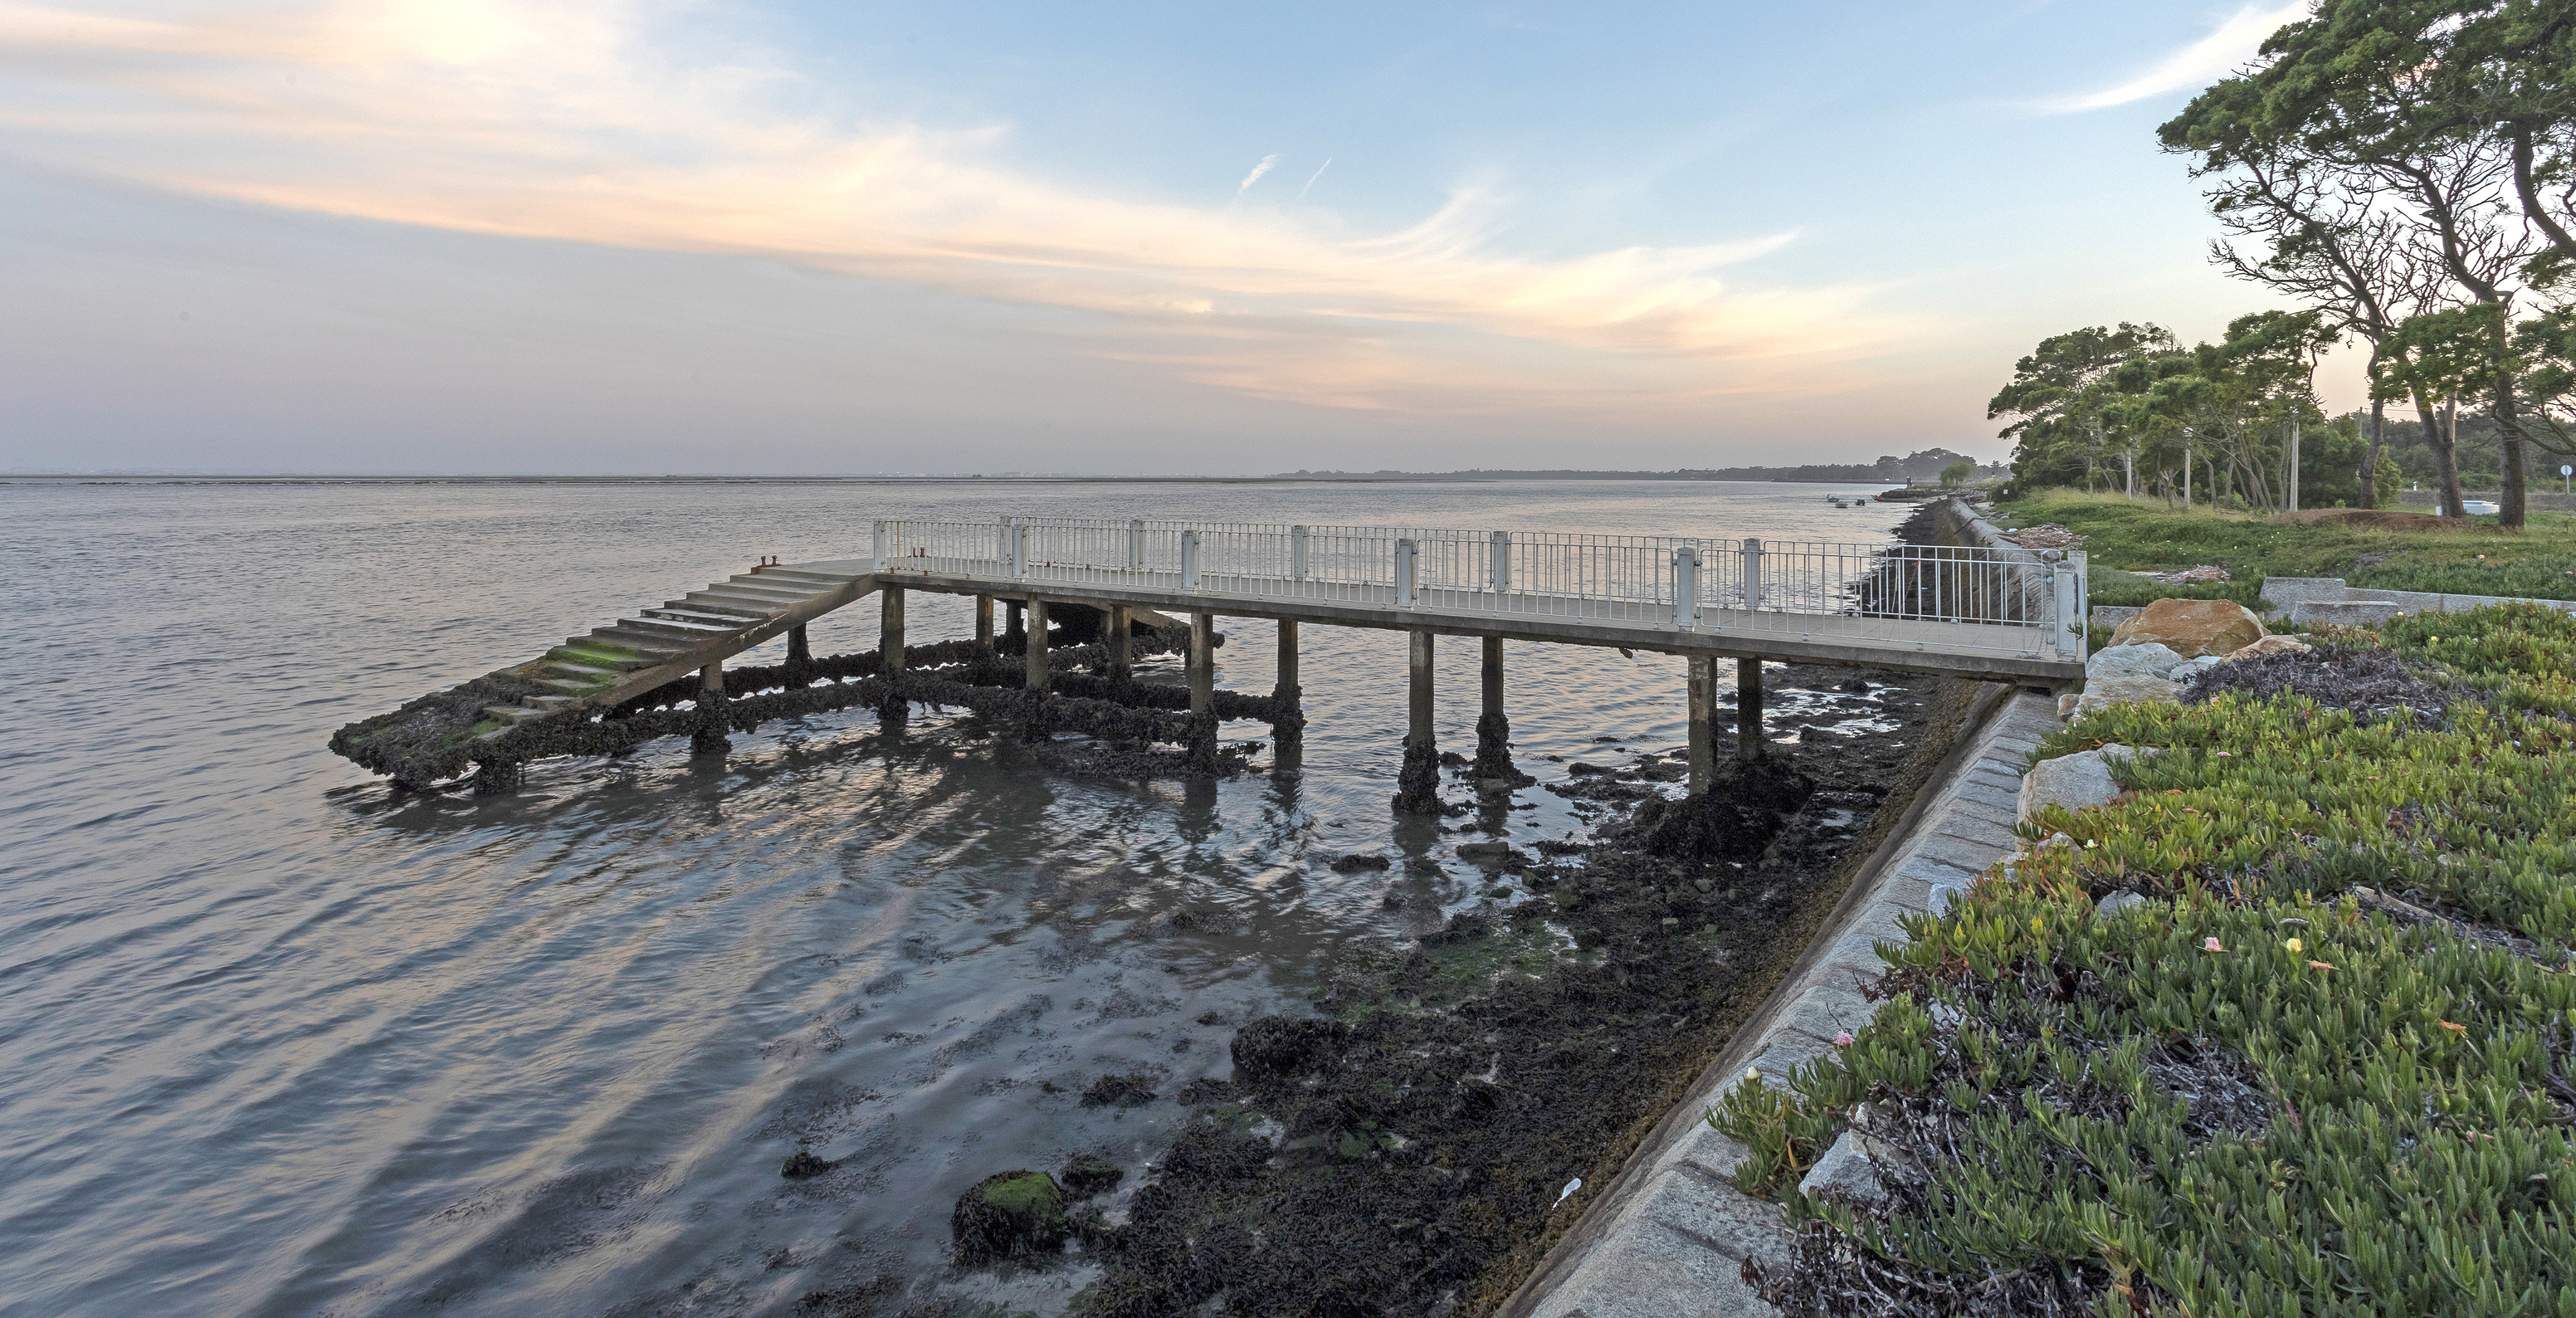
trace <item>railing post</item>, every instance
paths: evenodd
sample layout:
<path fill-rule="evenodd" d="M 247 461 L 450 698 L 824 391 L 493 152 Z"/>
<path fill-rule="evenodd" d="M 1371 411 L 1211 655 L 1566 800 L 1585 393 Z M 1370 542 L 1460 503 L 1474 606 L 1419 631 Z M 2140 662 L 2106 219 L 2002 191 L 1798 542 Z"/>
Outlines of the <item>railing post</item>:
<path fill-rule="evenodd" d="M 889 569 L 888 546 L 888 523 L 883 520 L 876 520 L 873 527 L 873 545 L 872 572 L 885 572 Z"/>
<path fill-rule="evenodd" d="M 1397 607 L 1408 610 L 1415 607 L 1416 567 L 1416 544 L 1412 538 L 1399 538 L 1395 545 L 1395 581 Z"/>
<path fill-rule="evenodd" d="M 1491 534 L 1491 571 L 1492 589 L 1498 597 L 1508 592 L 1511 585 L 1511 540 L 1508 532 L 1496 531 Z"/>
<path fill-rule="evenodd" d="M 1025 580 L 1027 572 L 1027 526 L 1015 525 L 1008 529 L 1008 559 L 1011 578 L 1015 580 Z"/>
<path fill-rule="evenodd" d="M 999 537 L 997 543 L 997 564 L 1006 572 L 1013 558 L 1013 547 L 1016 539 L 1011 519 L 1007 514 L 999 519 Z"/>
<path fill-rule="evenodd" d="M 1145 559 L 1145 526 L 1142 518 L 1131 518 L 1129 525 L 1128 542 L 1128 567 L 1131 572 L 1142 572 Z"/>
<path fill-rule="evenodd" d="M 1293 525 L 1290 529 L 1290 567 L 1292 580 L 1305 580 L 1308 568 L 1308 528 L 1303 525 Z"/>
<path fill-rule="evenodd" d="M 1672 623 L 1677 630 L 1695 631 L 1699 624 L 1698 554 L 1695 546 L 1682 546 L 1674 551 L 1672 558 L 1674 589 Z"/>
<path fill-rule="evenodd" d="M 2089 641 L 2085 608 L 2083 577 L 2080 560 L 2059 563 L 2053 575 L 2053 590 L 2058 627 L 2055 648 L 2061 657 L 2070 656 L 2078 662 L 2085 660 Z"/>
<path fill-rule="evenodd" d="M 1182 590 L 1195 593 L 1199 587 L 1199 553 L 1200 545 L 1198 533 L 1194 528 L 1182 531 L 1181 542 L 1181 560 Z"/>
<path fill-rule="evenodd" d="M 1744 606 L 1749 613 L 1760 611 L 1763 595 L 1763 551 L 1761 539 L 1749 536 L 1742 543 Z"/>

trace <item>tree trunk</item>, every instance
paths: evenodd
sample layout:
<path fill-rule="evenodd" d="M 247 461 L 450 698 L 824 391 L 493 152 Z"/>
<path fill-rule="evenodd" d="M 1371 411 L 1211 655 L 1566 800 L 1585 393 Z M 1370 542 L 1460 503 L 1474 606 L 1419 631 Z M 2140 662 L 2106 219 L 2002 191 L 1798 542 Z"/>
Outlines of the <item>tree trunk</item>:
<path fill-rule="evenodd" d="M 2502 379 L 2495 388 L 2493 409 L 2500 433 L 2500 523 L 2506 527 L 2519 529 L 2525 526 L 2527 502 L 2527 463 L 2512 382 Z"/>
<path fill-rule="evenodd" d="M 2122 455 L 2124 470 L 2124 492 L 2127 497 L 2134 499 L 2136 495 L 2135 458 L 2134 451 L 2124 451 Z"/>
<path fill-rule="evenodd" d="M 2377 508 L 2380 504 L 2376 488 L 2376 472 L 2383 445 L 2383 424 L 2384 404 L 2382 400 L 2374 399 L 2371 421 L 2371 438 L 2361 476 L 2362 507 Z"/>
<path fill-rule="evenodd" d="M 2438 414 L 2419 390 L 2415 395 L 2415 403 L 2426 432 L 2427 441 L 2434 457 L 2438 496 L 2447 515 L 2465 516 L 2464 500 L 2456 462 L 2456 410 L 2453 406 Z"/>

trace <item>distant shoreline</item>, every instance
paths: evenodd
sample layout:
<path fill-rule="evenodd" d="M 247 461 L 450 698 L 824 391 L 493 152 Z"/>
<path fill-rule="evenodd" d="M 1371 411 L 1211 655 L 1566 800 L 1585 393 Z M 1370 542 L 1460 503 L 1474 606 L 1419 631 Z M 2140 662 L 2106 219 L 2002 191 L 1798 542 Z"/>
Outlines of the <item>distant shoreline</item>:
<path fill-rule="evenodd" d="M 0 473 L 0 484 L 228 485 L 249 486 L 367 485 L 848 485 L 859 486 L 981 483 L 999 485 L 1161 484 L 1492 484 L 1547 480 L 1623 480 L 1717 484 L 1784 484 L 1900 486 L 1906 482 L 1876 478 L 1843 479 L 1723 477 L 1662 473 L 1603 471 L 1386 474 L 1303 474 L 1244 476 L 986 476 L 598 475 L 340 475 L 283 473 L 256 475 L 166 473 Z"/>

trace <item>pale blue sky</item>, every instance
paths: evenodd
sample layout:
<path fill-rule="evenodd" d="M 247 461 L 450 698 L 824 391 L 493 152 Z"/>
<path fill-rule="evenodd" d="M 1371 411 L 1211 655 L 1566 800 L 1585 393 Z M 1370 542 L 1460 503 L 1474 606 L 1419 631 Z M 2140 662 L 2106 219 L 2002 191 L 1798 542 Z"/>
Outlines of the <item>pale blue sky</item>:
<path fill-rule="evenodd" d="M 0 467 L 377 471 L 1198 472 L 1499 466 L 1651 467 L 1860 459 L 1937 444 L 2000 456 L 1981 404 L 2038 336 L 2086 323 L 2155 318 L 2194 338 L 2266 300 L 2206 266 L 2211 227 L 2181 164 L 2154 151 L 2152 128 L 2289 12 L 2269 6 L 2104 4 L 1321 6 L 698 5 L 597 0 L 417 0 L 413 3 L 0 5 Z"/>

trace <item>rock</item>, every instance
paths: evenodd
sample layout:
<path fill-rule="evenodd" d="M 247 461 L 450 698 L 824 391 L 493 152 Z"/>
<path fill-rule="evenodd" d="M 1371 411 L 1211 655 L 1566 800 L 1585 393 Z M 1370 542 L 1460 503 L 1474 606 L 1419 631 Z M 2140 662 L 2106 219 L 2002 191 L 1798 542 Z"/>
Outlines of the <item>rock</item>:
<path fill-rule="evenodd" d="M 2145 904 L 2147 898 L 2133 891 L 2122 890 L 2107 895 L 2097 905 L 2097 916 L 2108 919 L 2126 911 Z"/>
<path fill-rule="evenodd" d="M 2081 700 L 2081 692 L 2063 692 L 2058 696 L 2055 712 L 2057 718 L 2063 722 L 2074 716 Z"/>
<path fill-rule="evenodd" d="M 1072 1158 L 1057 1174 L 1057 1179 L 1069 1200 L 1083 1199 L 1112 1190 L 1123 1178 L 1123 1170 L 1093 1155 L 1079 1154 Z"/>
<path fill-rule="evenodd" d="M 1350 874 L 1366 871 L 1384 871 L 1391 867 L 1391 858 L 1380 855 L 1346 854 L 1332 861 L 1330 867 L 1335 873 Z"/>
<path fill-rule="evenodd" d="M 2281 653 L 2306 653 L 2314 648 L 2308 644 L 2288 635 L 2268 635 L 2225 656 L 2223 661 L 2232 662 L 2241 659 Z"/>
<path fill-rule="evenodd" d="M 2160 642 L 2109 646 L 2091 656 L 2086 663 L 2086 677 L 2088 682 L 2123 676 L 2139 676 L 2168 677 L 2173 669 L 2184 661 L 2182 656 Z"/>
<path fill-rule="evenodd" d="M 2300 626 L 2333 625 L 2375 628 L 2406 611 L 2405 606 L 2394 601 L 2364 600 L 2313 601 L 2304 600 L 2291 606 L 2289 615 L 2292 622 Z"/>
<path fill-rule="evenodd" d="M 2166 678 L 2179 684 L 2186 684 L 2201 672 L 2227 661 L 2228 657 L 2211 655 L 2185 661 L 2166 674 Z M 2265 642 L 2256 642 L 2259 646 Z"/>
<path fill-rule="evenodd" d="M 2038 763 L 2022 778 L 2017 805 L 2017 820 L 2025 820 L 2051 804 L 2077 810 L 2109 803 L 2120 791 L 2110 772 L 2110 764 L 2139 753 L 2127 746 L 2112 744 L 2092 750 L 2055 757 Z"/>
<path fill-rule="evenodd" d="M 1889 1174 L 1904 1175 L 1903 1156 L 1879 1140 L 1855 1130 L 1846 1130 L 1822 1155 L 1799 1184 L 1801 1193 L 1835 1199 L 1854 1205 L 1876 1203 L 1887 1198 L 1890 1190 L 1882 1176 Z"/>
<path fill-rule="evenodd" d="M 2115 705 L 2135 703 L 2175 703 L 2179 701 L 2181 684 L 2167 679 L 2145 676 L 2128 676 L 2090 682 L 2075 702 L 2073 714 L 2079 716 Z"/>
<path fill-rule="evenodd" d="M 1109 1074 L 1102 1076 L 1083 1092 L 1080 1102 L 1083 1107 L 1114 1106 L 1124 1108 L 1150 1103 L 1158 1097 L 1142 1076 Z"/>
<path fill-rule="evenodd" d="M 2209 654 L 2228 654 L 2268 635 L 2258 616 L 2241 605 L 2229 600 L 2193 600 L 2166 598 L 2154 601 L 2112 633 L 2113 647 L 2159 642 L 2185 658 Z"/>
<path fill-rule="evenodd" d="M 1289 1077 L 1329 1064 L 1348 1041 L 1351 1029 L 1341 1022 L 1325 1019 L 1272 1016 L 1255 1020 L 1241 1029 L 1230 1044 L 1238 1080 L 1254 1082 Z"/>
<path fill-rule="evenodd" d="M 786 1159 L 781 1169 L 781 1175 L 786 1179 L 799 1180 L 823 1174 L 833 1169 L 836 1164 L 813 1155 L 810 1151 L 800 1149 Z"/>
<path fill-rule="evenodd" d="M 1488 840 L 1461 844 L 1454 849 L 1461 859 L 1477 862 L 1499 862 L 1508 858 L 1510 849 L 1507 842 L 1496 840 Z"/>
<path fill-rule="evenodd" d="M 959 1263 L 969 1265 L 1060 1250 L 1071 1231 L 1064 1213 L 1065 1195 L 1053 1178 L 1041 1172 L 1022 1169 L 999 1173 L 980 1182 L 959 1197 L 952 1214 L 952 1231 Z"/>

